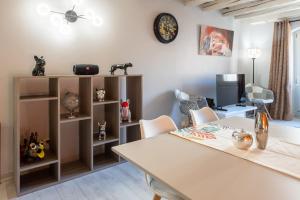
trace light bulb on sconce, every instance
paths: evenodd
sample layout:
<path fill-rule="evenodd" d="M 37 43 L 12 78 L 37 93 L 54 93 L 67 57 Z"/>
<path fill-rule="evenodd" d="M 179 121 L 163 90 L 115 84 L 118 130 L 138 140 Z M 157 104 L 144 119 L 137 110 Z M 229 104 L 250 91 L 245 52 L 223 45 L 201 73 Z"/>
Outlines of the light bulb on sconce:
<path fill-rule="evenodd" d="M 96 16 L 95 13 L 91 10 L 86 10 L 84 13 L 84 18 L 88 20 L 92 21 L 92 22 L 94 26 L 98 26 L 98 27 L 103 25 L 103 18 Z"/>
<path fill-rule="evenodd" d="M 67 24 L 63 24 L 65 25 L 60 26 L 59 30 L 61 34 L 66 35 L 70 35 L 72 31 L 70 26 L 67 25 Z"/>
<path fill-rule="evenodd" d="M 94 26 L 98 26 L 98 27 L 103 25 L 103 19 L 99 17 L 95 17 L 93 20 L 93 24 Z"/>
<path fill-rule="evenodd" d="M 51 23 L 54 27 L 59 28 L 63 25 L 63 18 L 57 15 L 53 15 L 50 17 L 50 21 Z"/>
<path fill-rule="evenodd" d="M 95 17 L 95 13 L 91 10 L 86 10 L 83 14 L 85 18 L 85 19 L 90 20 L 92 21 Z"/>
<path fill-rule="evenodd" d="M 85 1 L 83 0 L 72 0 L 73 5 L 76 5 L 77 6 L 83 3 Z"/>
<path fill-rule="evenodd" d="M 43 4 L 39 4 L 36 9 L 37 13 L 42 16 L 44 16 L 49 15 L 51 11 L 49 5 L 42 3 Z"/>

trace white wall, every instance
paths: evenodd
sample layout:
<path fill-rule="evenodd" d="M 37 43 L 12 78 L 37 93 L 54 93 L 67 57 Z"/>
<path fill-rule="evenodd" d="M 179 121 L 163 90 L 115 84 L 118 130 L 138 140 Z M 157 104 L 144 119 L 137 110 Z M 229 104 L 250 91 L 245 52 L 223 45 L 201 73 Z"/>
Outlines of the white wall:
<path fill-rule="evenodd" d="M 238 65 L 237 72 L 246 74 L 246 81 L 252 83 L 252 60 L 247 55 L 247 49 L 252 48 L 258 48 L 262 50 L 262 54 L 255 62 L 255 82 L 260 85 L 264 87 L 268 87 L 269 75 L 270 66 L 272 49 L 273 33 L 273 28 L 274 24 L 271 23 L 252 25 L 248 23 L 241 23 L 237 25 L 239 32 L 239 38 L 238 47 L 239 51 L 238 56 Z"/>
<path fill-rule="evenodd" d="M 204 13 L 197 7 L 185 7 L 180 0 L 86 0 L 78 10 L 90 8 L 104 18 L 104 25 L 99 28 L 92 26 L 83 19 L 74 24 L 69 24 L 73 30 L 69 36 L 62 35 L 50 22 L 48 17 L 40 17 L 35 10 L 38 2 L 45 2 L 58 11 L 64 11 L 72 7 L 71 1 L 63 0 L 49 1 L 35 0 L 1 0 L 0 5 L 0 65 L 1 69 L 0 78 L 0 119 L 2 123 L 2 163 L 3 175 L 11 172 L 12 166 L 13 134 L 12 130 L 13 110 L 13 86 L 13 76 L 21 74 L 29 75 L 34 65 L 33 55 L 43 55 L 47 61 L 46 71 L 48 75 L 53 74 L 71 74 L 73 64 L 80 63 L 95 63 L 101 66 L 101 73 L 107 74 L 111 64 L 128 62 L 132 62 L 135 67 L 128 73 L 139 73 L 144 74 L 144 108 L 145 118 L 150 119 L 162 114 L 172 115 L 178 120 L 178 113 L 174 106 L 174 100 L 173 89 L 181 88 L 189 92 L 205 95 L 211 97 L 215 97 L 215 73 L 230 73 L 231 63 L 235 63 L 234 58 L 202 56 L 198 55 L 198 46 L 199 24 L 206 24 L 228 29 L 233 29 L 233 22 L 231 18 L 222 17 L 219 13 Z M 169 12 L 175 15 L 179 21 L 180 30 L 177 40 L 169 45 L 160 44 L 154 36 L 152 28 L 154 19 L 161 12 Z"/>

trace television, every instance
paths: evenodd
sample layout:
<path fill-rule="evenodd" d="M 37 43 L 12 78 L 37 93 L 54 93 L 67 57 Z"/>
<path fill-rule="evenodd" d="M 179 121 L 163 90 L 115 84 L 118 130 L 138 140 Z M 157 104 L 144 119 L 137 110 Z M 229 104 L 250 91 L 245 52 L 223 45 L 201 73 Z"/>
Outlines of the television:
<path fill-rule="evenodd" d="M 245 74 L 220 74 L 216 75 L 216 81 L 217 101 L 217 107 L 221 108 L 225 106 L 238 104 L 242 102 L 242 98 L 245 97 Z"/>

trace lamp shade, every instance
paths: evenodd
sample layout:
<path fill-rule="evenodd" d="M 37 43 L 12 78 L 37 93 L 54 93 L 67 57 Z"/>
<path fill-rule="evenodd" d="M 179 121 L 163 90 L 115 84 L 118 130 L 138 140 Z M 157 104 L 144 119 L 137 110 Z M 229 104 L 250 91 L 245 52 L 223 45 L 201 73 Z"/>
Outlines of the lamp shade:
<path fill-rule="evenodd" d="M 257 48 L 251 48 L 249 49 L 248 50 L 248 57 L 251 58 L 255 59 L 260 57 L 261 55 L 261 50 Z"/>

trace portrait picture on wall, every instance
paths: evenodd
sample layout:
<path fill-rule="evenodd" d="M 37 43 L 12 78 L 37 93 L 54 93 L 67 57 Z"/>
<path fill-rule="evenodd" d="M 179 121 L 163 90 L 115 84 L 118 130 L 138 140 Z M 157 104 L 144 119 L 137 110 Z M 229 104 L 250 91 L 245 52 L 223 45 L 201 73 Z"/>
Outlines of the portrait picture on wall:
<path fill-rule="evenodd" d="M 231 57 L 232 53 L 233 44 L 234 32 L 230 30 L 227 30 L 214 27 L 210 26 L 202 25 L 200 29 L 200 49 L 199 51 L 200 55 L 205 55 L 222 56 Z"/>

